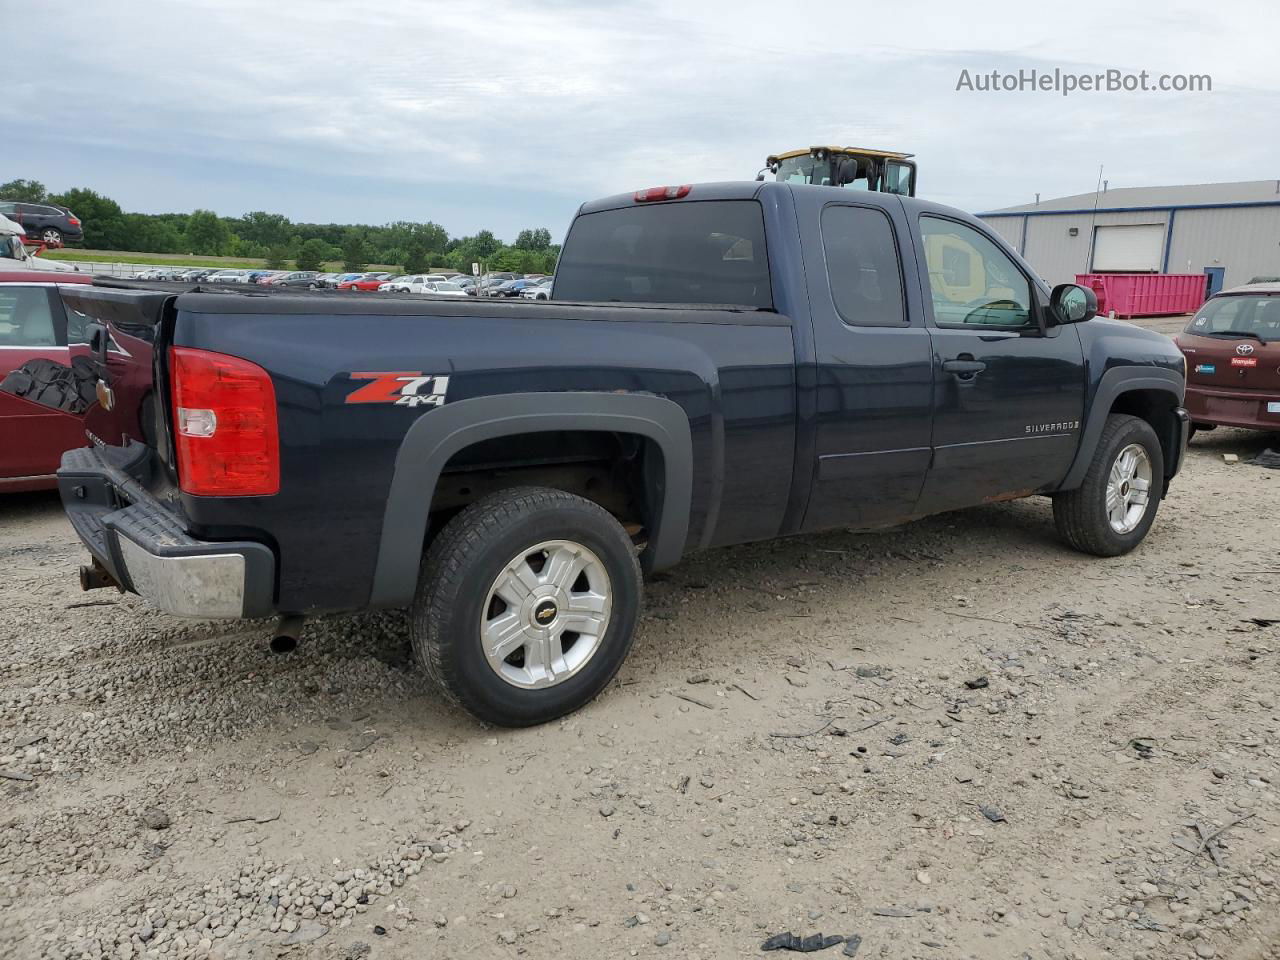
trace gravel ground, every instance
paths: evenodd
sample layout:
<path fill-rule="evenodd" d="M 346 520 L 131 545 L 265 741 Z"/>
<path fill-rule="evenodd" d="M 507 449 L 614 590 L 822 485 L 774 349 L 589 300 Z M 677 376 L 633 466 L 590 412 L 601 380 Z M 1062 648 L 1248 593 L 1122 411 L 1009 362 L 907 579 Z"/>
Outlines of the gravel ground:
<path fill-rule="evenodd" d="M 0 885 L 0 958 L 226 958 L 751 957 L 777 932 L 861 937 L 860 949 L 837 943 L 818 957 L 921 958 L 1280 958 L 1280 597 L 1277 593 L 1280 472 L 1222 461 L 1224 452 L 1253 456 L 1268 438 L 1224 429 L 1195 438 L 1189 461 L 1145 546 L 1127 558 L 1091 560 L 1058 545 L 1045 499 L 992 505 L 877 534 L 834 533 L 710 552 L 651 582 L 637 646 L 611 690 L 559 724 L 523 731 L 489 730 L 443 704 L 409 665 L 404 618 L 388 614 L 313 622 L 295 654 L 271 655 L 268 624 L 179 622 L 107 591 L 80 594 L 73 575 L 82 554 L 52 495 L 11 495 L 0 506 Z"/>

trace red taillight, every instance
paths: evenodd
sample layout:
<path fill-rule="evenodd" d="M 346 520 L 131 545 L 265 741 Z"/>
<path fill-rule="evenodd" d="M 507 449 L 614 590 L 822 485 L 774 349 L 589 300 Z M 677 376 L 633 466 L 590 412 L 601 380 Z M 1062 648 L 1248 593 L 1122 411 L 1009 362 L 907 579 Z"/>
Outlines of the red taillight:
<path fill-rule="evenodd" d="M 170 348 L 170 371 L 179 485 L 185 493 L 204 496 L 234 496 L 271 495 L 279 491 L 279 441 L 274 387 L 266 370 L 246 360 L 204 350 L 175 346 Z"/>
<path fill-rule="evenodd" d="M 686 184 L 678 186 L 659 186 L 637 191 L 634 195 L 634 202 L 647 202 L 685 198 L 691 191 L 692 185 Z"/>
<path fill-rule="evenodd" d="M 73 216 L 69 216 L 68 219 L 69 224 L 73 226 L 80 226 L 81 224 L 80 220 Z"/>

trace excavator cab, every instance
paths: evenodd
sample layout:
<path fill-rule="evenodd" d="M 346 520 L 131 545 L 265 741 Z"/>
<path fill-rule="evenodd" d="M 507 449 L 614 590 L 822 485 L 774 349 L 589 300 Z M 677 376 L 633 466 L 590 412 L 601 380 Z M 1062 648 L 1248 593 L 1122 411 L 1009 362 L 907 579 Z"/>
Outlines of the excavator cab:
<path fill-rule="evenodd" d="M 772 173 L 777 181 L 843 187 L 849 189 L 892 193 L 914 197 L 916 189 L 916 166 L 911 154 L 851 147 L 815 146 L 806 149 L 793 150 L 767 157 L 765 170 L 761 170 L 756 179 L 763 182 L 766 172 Z"/>

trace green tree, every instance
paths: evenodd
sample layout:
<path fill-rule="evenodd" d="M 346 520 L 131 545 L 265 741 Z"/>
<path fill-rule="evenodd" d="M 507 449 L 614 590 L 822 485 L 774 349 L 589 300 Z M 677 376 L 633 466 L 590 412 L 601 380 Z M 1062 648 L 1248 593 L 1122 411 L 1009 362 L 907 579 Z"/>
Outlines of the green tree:
<path fill-rule="evenodd" d="M 473 239 L 473 246 L 478 257 L 485 259 L 497 253 L 503 244 L 495 238 L 490 230 L 481 230 Z"/>
<path fill-rule="evenodd" d="M 246 240 L 267 247 L 285 244 L 292 234 L 292 225 L 289 219 L 279 214 L 274 214 L 261 211 L 255 211 L 245 214 L 237 220 L 232 228 L 240 236 Z"/>
<path fill-rule="evenodd" d="M 48 196 L 44 184 L 36 180 L 20 179 L 15 179 L 8 182 L 0 184 L 0 199 L 19 202 L 38 203 L 45 201 Z"/>
<path fill-rule="evenodd" d="M 443 254 L 450 238 L 444 227 L 433 222 L 418 224 L 413 237 L 420 242 L 426 251 L 429 258 L 438 258 Z"/>
<path fill-rule="evenodd" d="M 515 247 L 523 250 L 544 251 L 551 245 L 551 235 L 549 230 L 545 228 L 537 228 L 532 230 L 528 229 L 520 231 L 514 244 Z"/>
<path fill-rule="evenodd" d="M 212 211 L 204 209 L 197 209 L 189 216 L 186 228 L 186 239 L 192 253 L 208 255 L 225 255 L 231 247 L 232 234 L 226 223 Z"/>
<path fill-rule="evenodd" d="M 84 234 L 84 244 L 87 248 L 111 250 L 134 249 L 128 245 L 132 238 L 128 221 L 118 203 L 91 190 L 76 187 L 61 194 L 48 195 L 47 201 L 70 208 L 81 221 Z"/>
<path fill-rule="evenodd" d="M 530 271 L 525 270 L 529 252 L 512 247 L 504 247 L 487 259 L 489 271 L 517 272 L 522 273 Z"/>
<path fill-rule="evenodd" d="M 425 272 L 430 265 L 430 252 L 423 237 L 413 236 L 408 243 L 403 262 L 404 273 L 411 274 Z"/>
<path fill-rule="evenodd" d="M 313 238 L 303 242 L 299 248 L 296 260 L 298 270 L 322 271 L 326 260 L 330 259 L 331 247 L 319 238 Z"/>
<path fill-rule="evenodd" d="M 269 269 L 277 270 L 285 268 L 286 262 L 289 258 L 289 251 L 286 245 L 277 244 L 268 248 L 265 260 L 265 266 Z"/>
<path fill-rule="evenodd" d="M 503 248 L 501 242 L 496 239 L 491 231 L 483 230 L 472 237 L 464 237 L 453 249 L 450 257 L 455 268 L 464 272 L 470 272 L 472 262 L 486 263 Z"/>
<path fill-rule="evenodd" d="M 258 243 L 232 235 L 229 251 L 231 256 L 260 259 L 266 257 L 268 248 Z"/>
<path fill-rule="evenodd" d="M 343 265 L 346 272 L 362 272 L 366 270 L 368 253 L 365 241 L 359 234 L 353 232 L 348 235 L 342 246 Z"/>
<path fill-rule="evenodd" d="M 183 236 L 174 223 L 169 220 L 142 214 L 123 214 L 123 244 L 115 249 L 157 253 L 171 253 L 182 252 Z"/>

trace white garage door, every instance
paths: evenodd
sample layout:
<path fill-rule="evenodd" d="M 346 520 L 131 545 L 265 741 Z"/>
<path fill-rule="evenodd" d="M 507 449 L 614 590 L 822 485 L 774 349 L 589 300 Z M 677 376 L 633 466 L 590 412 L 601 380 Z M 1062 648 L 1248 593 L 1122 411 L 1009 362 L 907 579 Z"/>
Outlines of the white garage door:
<path fill-rule="evenodd" d="M 1134 271 L 1148 271 L 1157 272 L 1161 269 L 1163 244 L 1166 228 L 1164 224 L 1100 226 L 1096 228 L 1093 264 L 1093 272 Z"/>

